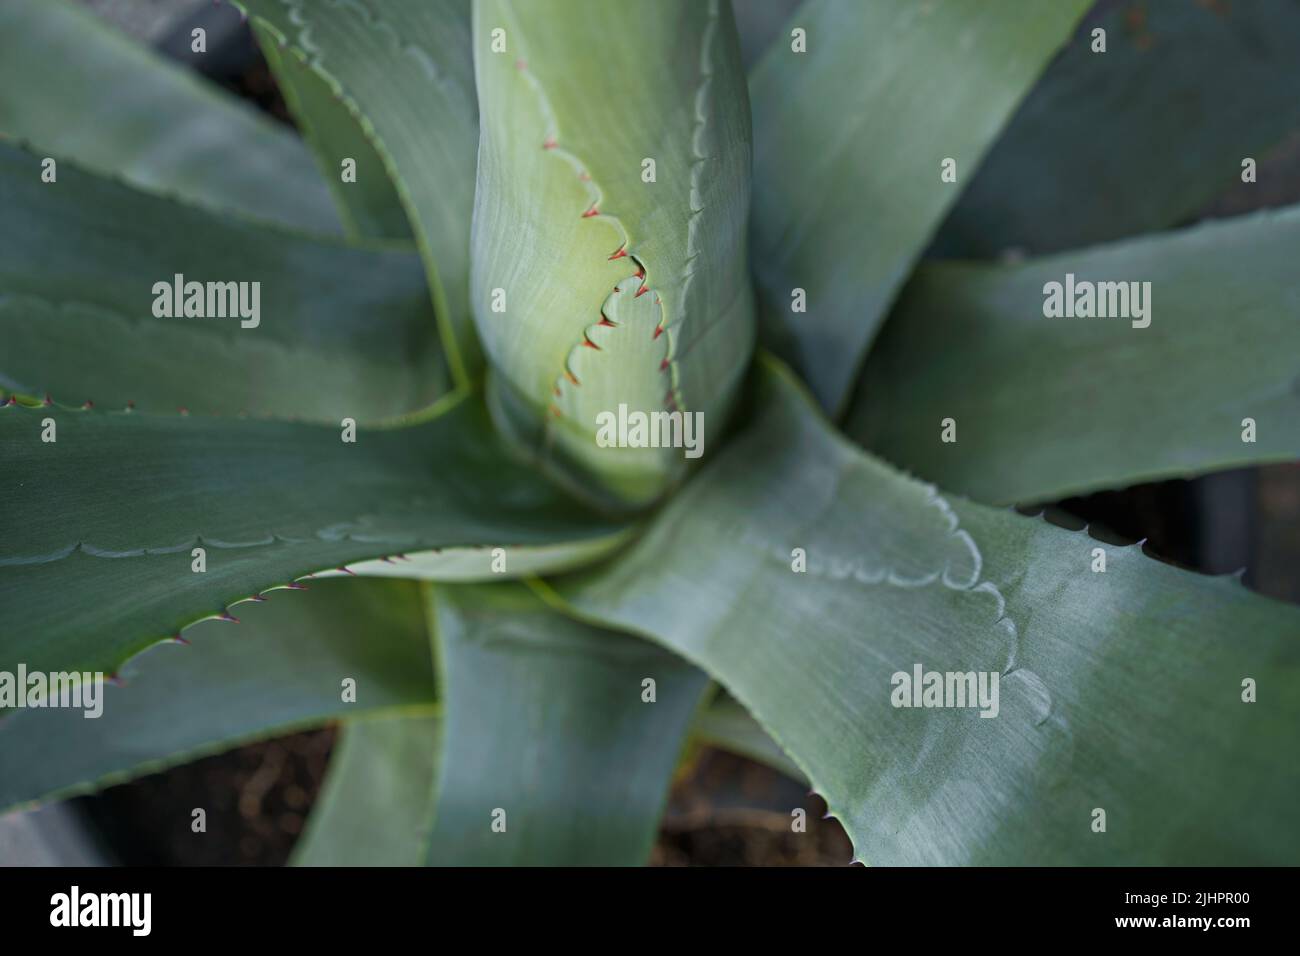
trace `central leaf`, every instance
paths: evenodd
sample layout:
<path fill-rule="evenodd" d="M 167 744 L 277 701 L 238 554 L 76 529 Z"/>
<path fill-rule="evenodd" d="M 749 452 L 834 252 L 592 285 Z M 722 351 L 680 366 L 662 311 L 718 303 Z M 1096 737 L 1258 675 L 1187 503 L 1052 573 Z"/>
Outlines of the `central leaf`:
<path fill-rule="evenodd" d="M 754 316 L 746 247 L 751 140 L 747 94 L 729 5 L 673 0 L 658 17 L 637 17 L 585 0 L 543 5 L 490 0 L 475 7 L 474 35 L 481 132 L 472 250 L 471 286 L 476 320 L 493 372 L 490 392 L 498 423 L 546 463 L 599 497 L 638 505 L 659 496 L 701 448 L 706 451 L 721 432 L 753 346 Z M 696 449 L 683 448 L 686 416 L 690 416 Z"/>

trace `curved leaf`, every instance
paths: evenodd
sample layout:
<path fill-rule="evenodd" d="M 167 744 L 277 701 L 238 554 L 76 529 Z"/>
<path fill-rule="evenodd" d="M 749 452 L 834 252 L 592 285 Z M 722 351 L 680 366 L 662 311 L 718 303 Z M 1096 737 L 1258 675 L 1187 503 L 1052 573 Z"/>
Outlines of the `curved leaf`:
<path fill-rule="evenodd" d="M 345 572 L 341 570 L 318 572 L 316 578 L 350 573 L 355 575 L 449 582 L 474 582 L 512 580 L 544 573 L 558 573 L 587 565 L 612 554 L 631 540 L 637 531 L 634 526 L 593 537 L 542 545 L 465 548 L 449 548 L 403 555 L 398 560 L 382 559 L 352 563 Z"/>
<path fill-rule="evenodd" d="M 955 491 L 992 503 L 1047 501 L 1097 489 L 1250 464 L 1300 459 L 1300 299 L 1293 276 L 1300 251 L 1300 207 L 1008 266 L 943 264 L 922 267 L 872 350 L 845 431 L 892 462 Z M 1044 285 L 1065 282 L 1069 273 L 1079 282 L 1149 281 L 1149 326 L 1136 329 L 1128 318 L 1046 318 Z M 941 421 L 955 419 L 956 442 L 941 441 Z M 1255 441 L 1243 442 L 1243 424 L 1254 421 Z"/>
<path fill-rule="evenodd" d="M 457 386 L 467 385 L 481 364 L 468 298 L 469 241 L 478 135 L 474 89 L 468 0 L 388 0 L 382 5 L 354 0 L 309 3 L 302 0 L 233 0 L 254 19 L 262 42 L 271 36 L 286 45 L 286 53 L 302 59 L 345 102 L 380 157 L 406 211 L 424 262 L 449 369 Z M 338 169 L 338 158 L 331 157 L 321 161 Z M 378 176 L 376 169 L 359 175 Z"/>
<path fill-rule="evenodd" d="M 433 817 L 440 719 L 429 716 L 385 716 L 353 719 L 343 725 L 333 751 L 324 784 L 293 853 L 292 863 L 301 866 L 418 866 L 424 862 L 429 842 L 429 830 Z"/>
<path fill-rule="evenodd" d="M 803 773 L 739 702 L 728 696 L 722 696 L 701 710 L 692 729 L 695 736 L 711 746 L 723 749 L 766 765 L 796 780 L 805 781 Z"/>
<path fill-rule="evenodd" d="M 649 636 L 706 669 L 749 709 L 804 772 L 848 831 L 860 859 L 879 864 L 1091 864 L 1286 863 L 1300 854 L 1300 826 L 1293 811 L 1300 768 L 1289 756 L 1300 711 L 1300 611 L 1245 591 L 1236 580 L 1197 576 L 1148 559 L 1138 548 L 1108 548 L 1105 573 L 1094 573 L 1096 541 L 1034 519 L 942 497 L 841 441 L 787 375 L 768 368 L 760 382 L 757 417 L 717 461 L 668 504 L 642 540 L 605 568 L 555 582 L 559 598 L 594 621 Z M 899 673 L 911 676 L 918 664 L 927 671 L 999 678 L 996 718 L 980 717 L 989 707 L 894 707 Z M 1243 702 L 1245 679 L 1256 682 L 1258 702 Z M 1094 831 L 1097 808 L 1105 811 L 1105 832 Z M 806 571 L 797 573 L 796 547 L 804 550 Z"/>
<path fill-rule="evenodd" d="M 755 125 L 754 264 L 763 304 L 764 339 L 793 363 L 827 410 L 838 413 L 847 401 L 856 372 L 875 331 L 925 244 L 1015 107 L 1087 6 L 1087 0 L 1026 4 L 1017 0 L 940 0 L 928 3 L 839 2 L 808 0 L 788 23 L 806 31 L 806 52 L 794 52 L 793 40 L 778 42 L 754 69 L 751 81 Z M 957 182 L 941 181 L 942 162 L 955 159 Z"/>
<path fill-rule="evenodd" d="M 32 143 L 41 156 L 68 157 L 103 174 L 121 176 L 141 187 L 175 194 L 213 208 L 229 209 L 314 231 L 339 232 L 339 222 L 330 209 L 327 190 L 300 141 L 292 132 L 212 84 L 116 32 L 78 4 L 59 0 L 7 0 L 0 7 L 0 36 L 5 39 L 0 61 L 0 135 Z"/>
<path fill-rule="evenodd" d="M 475 7 L 476 65 L 483 126 L 474 224 L 472 293 L 477 321 L 492 366 L 496 416 L 517 439 L 591 489 L 638 505 L 658 496 L 686 465 L 682 448 L 600 446 L 596 440 L 603 413 L 700 413 L 710 436 L 720 434 L 751 351 L 754 321 L 746 258 L 745 224 L 749 195 L 750 131 L 744 82 L 730 9 L 716 0 L 667 0 L 630 16 L 630 7 L 580 0 L 545 5 L 486 0 Z"/>
<path fill-rule="evenodd" d="M 638 639 L 581 623 L 549 609 L 521 585 L 438 587 L 435 600 L 439 663 L 445 686 L 445 717 L 437 805 L 430 860 L 437 865 L 633 865 L 645 862 L 652 845 L 671 776 L 694 712 L 708 683 L 704 675 L 677 657 Z M 646 678 L 654 680 L 654 701 L 644 700 Z"/>
<path fill-rule="evenodd" d="M 100 406 L 154 411 L 296 417 L 337 422 L 345 416 L 364 421 L 394 416 L 427 406 L 446 386 L 421 271 L 414 255 L 399 249 L 354 247 L 218 215 L 101 179 L 61 160 L 56 183 L 42 183 L 38 156 L 0 143 L 0 206 L 6 212 L 0 230 L 0 388 L 77 405 L 90 399 Z M 246 328 L 232 301 L 220 300 L 229 317 L 155 317 L 156 282 L 173 286 L 179 273 L 185 283 L 258 283 L 257 324 Z"/>
<path fill-rule="evenodd" d="M 1163 229 L 1185 222 L 1226 187 L 1239 182 L 1245 156 L 1261 161 L 1300 126 L 1300 103 L 1293 80 L 1296 45 L 1300 42 L 1300 7 L 1290 0 L 1254 0 L 1250 3 L 1120 3 L 1088 20 L 1085 31 L 1062 52 L 1018 111 L 944 224 L 934 246 L 941 256 L 990 257 L 1009 249 L 1041 254 Z M 1092 52 L 1091 30 L 1106 30 L 1106 53 Z"/>
<path fill-rule="evenodd" d="M 254 21 L 253 29 L 276 83 L 304 138 L 309 144 L 325 181 L 329 186 L 349 234 L 353 236 L 413 240 L 413 234 L 399 195 L 385 170 L 383 158 L 368 138 L 360 120 L 350 112 L 348 103 L 336 94 L 326 79 L 281 47 L 272 32 L 261 21 Z M 344 182 L 344 163 L 349 160 L 354 164 L 353 179 Z"/>
<path fill-rule="evenodd" d="M 748 70 L 777 42 L 783 37 L 782 28 L 804 0 L 731 0 L 733 8 L 744 66 Z"/>
<path fill-rule="evenodd" d="M 317 426 L 13 406 L 0 408 L 0 460 L 4 460 L 7 491 L 0 501 L 0 667 L 22 660 L 33 668 L 113 671 L 127 656 L 199 619 L 223 614 L 227 605 L 316 570 L 443 547 L 526 546 L 585 542 L 620 530 L 566 499 L 508 456 L 492 432 L 482 404 L 464 400 L 430 422 L 403 429 L 358 429 L 355 443 L 344 443 L 338 429 Z M 206 571 L 192 571 L 195 547 L 206 549 Z M 54 443 L 42 441 L 46 418 L 55 422 Z"/>
<path fill-rule="evenodd" d="M 441 729 L 438 717 L 381 717 L 350 719 L 341 729 L 322 791 L 294 854 L 295 864 L 314 866 L 345 865 L 417 865 L 425 860 L 435 808 L 437 758 Z M 690 733 L 711 745 L 754 759 L 802 781 L 800 771 L 736 701 L 725 697 L 699 709 Z M 583 796 L 583 807 L 590 807 L 591 796 Z M 640 855 L 628 854 L 634 862 Z M 647 822 L 654 813 L 646 811 Z M 553 622 L 547 619 L 548 633 Z"/>
<path fill-rule="evenodd" d="M 109 786 L 251 742 L 360 714 L 417 713 L 434 707 L 433 673 L 419 586 L 408 582 L 349 581 L 321 583 L 305 594 L 275 594 L 268 602 L 247 608 L 239 630 L 213 622 L 190 631 L 192 646 L 158 648 L 130 664 L 124 687 L 104 686 L 101 716 L 87 719 L 79 709 L 22 709 L 0 719 L 0 811 L 31 801 L 56 799 Z M 356 680 L 356 703 L 343 702 L 341 688 L 344 678 Z"/>

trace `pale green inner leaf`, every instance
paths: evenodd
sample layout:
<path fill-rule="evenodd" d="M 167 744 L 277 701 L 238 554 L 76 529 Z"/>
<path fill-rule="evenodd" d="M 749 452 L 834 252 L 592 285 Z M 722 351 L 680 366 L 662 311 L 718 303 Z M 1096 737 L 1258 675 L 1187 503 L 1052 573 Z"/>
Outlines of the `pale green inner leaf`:
<path fill-rule="evenodd" d="M 625 407 L 641 414 L 677 410 L 704 414 L 705 427 L 720 435 L 752 345 L 753 320 L 745 244 L 750 138 L 747 100 L 729 7 L 718 3 L 674 0 L 630 27 L 625 11 L 608 6 L 567 2 L 547 7 L 496 0 L 475 6 L 476 70 L 484 119 L 476 198 L 472 287 L 477 322 L 494 369 L 495 400 L 510 433 L 613 497 L 639 504 L 654 498 L 687 463 L 680 449 L 603 447 L 596 442 L 600 415 Z M 626 76 L 654 76 L 653 82 L 624 82 Z"/>

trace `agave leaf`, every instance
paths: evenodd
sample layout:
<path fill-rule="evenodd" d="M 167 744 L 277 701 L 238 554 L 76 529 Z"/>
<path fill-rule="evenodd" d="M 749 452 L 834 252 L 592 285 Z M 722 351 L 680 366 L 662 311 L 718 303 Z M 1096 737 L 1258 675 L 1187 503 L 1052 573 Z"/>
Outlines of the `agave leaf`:
<path fill-rule="evenodd" d="M 126 657 L 200 619 L 223 614 L 225 606 L 317 570 L 444 547 L 531 546 L 569 542 L 579 545 L 619 530 L 564 497 L 504 452 L 480 403 L 465 399 L 424 424 L 404 429 L 358 429 L 355 443 L 343 443 L 339 429 L 309 425 L 13 406 L 0 408 L 0 450 L 8 488 L 0 507 L 0 669 L 23 660 L 34 669 L 114 670 Z M 206 571 L 193 573 L 193 548 L 206 549 Z M 56 442 L 43 442 L 44 419 L 54 420 Z"/>
<path fill-rule="evenodd" d="M 1088 5 L 1086 0 L 1026 4 L 1017 0 L 937 0 L 927 3 L 837 3 L 808 0 L 786 24 L 806 31 L 807 53 L 794 52 L 788 36 L 774 46 L 754 70 L 750 83 L 755 122 L 754 264 L 763 307 L 764 336 L 808 381 L 823 407 L 837 414 L 844 406 L 863 355 L 912 264 L 1015 107 Z M 941 163 L 955 159 L 957 183 L 941 182 Z M 800 312 L 796 289 L 805 293 Z"/>
<path fill-rule="evenodd" d="M 367 422 L 427 406 L 447 385 L 417 257 L 401 248 L 359 247 L 264 226 L 158 197 L 91 174 L 60 159 L 57 183 L 41 183 L 39 156 L 0 143 L 0 204 L 6 215 L 0 234 L 0 388 L 77 405 L 90 399 L 100 406 L 154 411 L 296 417 L 337 422 L 344 416 Z M 155 318 L 155 282 L 173 283 L 177 273 L 188 282 L 260 282 L 258 325 L 245 328 L 242 318 Z"/>
<path fill-rule="evenodd" d="M 764 55 L 773 44 L 789 33 L 782 33 L 782 27 L 801 4 L 803 0 L 732 0 L 733 7 L 744 67 L 748 70 Z"/>
<path fill-rule="evenodd" d="M 314 805 L 302 836 L 294 848 L 292 862 L 300 866 L 416 866 L 424 863 L 433 818 L 439 720 L 431 716 L 384 716 L 351 719 L 341 728 L 320 795 Z"/>
<path fill-rule="evenodd" d="M 1300 766 L 1288 758 L 1300 712 L 1300 611 L 1245 591 L 1235 579 L 1202 577 L 1153 561 L 1136 548 L 1108 548 L 1106 572 L 1093 574 L 1095 540 L 1030 518 L 941 496 L 840 440 L 787 373 L 768 367 L 761 379 L 754 422 L 704 473 L 670 501 L 638 543 L 606 567 L 555 582 L 558 598 L 595 622 L 651 637 L 705 669 L 743 703 L 804 772 L 852 837 L 858 858 L 874 864 L 1088 864 L 1281 863 L 1300 852 L 1294 805 Z M 897 673 L 912 674 L 919 663 L 926 671 L 999 675 L 998 716 L 985 720 L 979 708 L 896 708 Z M 1242 702 L 1245 678 L 1257 681 L 1258 703 Z M 1105 810 L 1105 833 L 1094 832 L 1095 809 Z M 796 548 L 804 549 L 806 572 L 795 572 Z"/>
<path fill-rule="evenodd" d="M 806 781 L 802 771 L 739 702 L 727 695 L 719 695 L 718 699 L 711 702 L 701 710 L 692 729 L 695 737 L 705 743 L 764 764 L 785 774 L 798 781 Z"/>
<path fill-rule="evenodd" d="M 367 136 L 359 118 L 351 113 L 348 102 L 337 95 L 323 76 L 281 47 L 271 30 L 262 21 L 254 21 L 253 29 L 276 83 L 327 183 L 350 236 L 413 240 L 413 233 L 400 197 L 384 166 L 384 159 Z M 344 163 L 350 160 L 355 166 L 355 179 L 344 182 Z"/>
<path fill-rule="evenodd" d="M 298 57 L 325 82 L 357 117 L 401 199 L 421 253 L 453 382 L 466 386 L 482 363 L 468 306 L 469 237 L 478 135 L 473 79 L 468 0 L 389 0 L 382 5 L 341 0 L 311 4 L 302 0 L 234 0 L 253 19 L 264 48 L 269 37 L 285 44 L 285 54 Z M 322 165 L 338 171 L 341 158 L 320 153 Z M 316 138 L 312 144 L 322 151 L 334 143 Z M 379 170 L 360 170 L 358 176 L 379 176 Z"/>
<path fill-rule="evenodd" d="M 143 188 L 173 193 L 209 207 L 233 210 L 309 230 L 338 233 L 339 223 L 329 206 L 328 193 L 300 140 L 289 130 L 202 79 L 115 31 L 79 4 L 57 0 L 7 0 L 0 7 L 0 35 L 7 41 L 0 62 L 0 136 L 31 142 L 41 157 L 74 157 L 81 165 L 107 175 L 118 175 Z"/>
<path fill-rule="evenodd" d="M 439 586 L 435 601 L 439 667 L 445 684 L 444 737 L 430 861 L 439 865 L 626 865 L 643 863 L 650 852 L 670 779 L 691 719 L 708 682 L 703 674 L 672 654 L 633 637 L 578 622 L 547 607 L 521 585 Z M 655 680 L 655 702 L 643 701 L 644 679 Z M 502 833 L 494 830 L 494 818 L 505 822 Z"/>
<path fill-rule="evenodd" d="M 941 264 L 921 268 L 872 351 L 846 427 L 848 433 L 889 460 L 957 492 L 992 503 L 1035 502 L 1147 480 L 1300 457 L 1300 325 L 1296 321 L 1295 264 L 1300 253 L 1300 206 L 1076 252 L 1064 253 L 1013 266 Z M 1045 318 L 1045 283 L 1065 283 L 1068 272 L 1081 281 L 1150 281 L 1149 327 L 1135 329 L 1126 318 Z M 955 419 L 957 442 L 941 442 L 941 420 Z M 1243 443 L 1243 421 L 1254 419 L 1257 440 Z"/>
<path fill-rule="evenodd" d="M 745 88 L 730 9 L 716 0 L 668 0 L 630 16 L 628 7 L 576 0 L 544 5 L 487 0 L 475 6 L 475 51 L 483 125 L 474 226 L 472 291 L 476 318 L 494 372 L 492 386 L 499 420 L 515 437 L 595 491 L 636 504 L 651 500 L 684 468 L 681 448 L 599 447 L 596 440 L 601 413 L 682 411 L 702 414 L 708 434 L 719 435 L 750 353 L 753 334 L 752 300 L 746 266 L 745 221 L 749 195 L 749 121 Z M 653 77 L 653 81 L 627 82 L 621 77 Z"/>
<path fill-rule="evenodd" d="M 1039 255 L 1183 224 L 1226 187 L 1240 184 L 1243 157 L 1253 157 L 1262 165 L 1274 148 L 1300 127 L 1300 103 L 1293 80 L 1296 48 L 1300 40 L 1300 7 L 1289 0 L 1256 0 L 1250 3 L 1122 3 L 1089 19 L 1082 34 L 1063 51 L 1018 111 L 948 218 L 936 241 L 936 253 L 948 256 L 992 256 L 1011 248 Z M 1104 28 L 1108 45 L 1104 55 L 1091 52 L 1091 30 Z M 1269 174 L 1260 168 L 1260 184 Z"/>
<path fill-rule="evenodd" d="M 590 564 L 615 552 L 636 536 L 635 525 L 591 537 L 540 545 L 463 548 L 446 548 L 435 551 L 407 554 L 397 561 L 383 559 L 355 562 L 345 571 L 339 570 L 318 572 L 315 577 L 354 575 L 449 582 L 468 582 L 517 579 L 544 573 L 557 573 Z"/>
<path fill-rule="evenodd" d="M 424 861 L 429 843 L 428 829 L 434 818 L 438 745 L 441 737 L 440 719 L 434 717 L 382 716 L 352 719 L 342 726 L 322 791 L 293 855 L 296 865 L 416 865 Z M 699 710 L 690 733 L 699 740 L 768 765 L 801 781 L 803 775 L 738 702 L 724 695 Z"/>
<path fill-rule="evenodd" d="M 80 709 L 22 709 L 0 720 L 0 812 L 31 801 L 55 799 L 102 788 L 258 740 L 357 715 L 430 713 L 434 706 L 433 671 L 418 585 L 408 582 L 348 581 L 321 583 L 302 595 L 278 593 L 265 603 L 247 608 L 239 633 L 212 622 L 190 631 L 191 647 L 159 647 L 131 664 L 122 687 L 104 686 L 100 717 L 87 720 Z M 344 703 L 341 689 L 344 678 L 356 680 L 356 703 Z"/>

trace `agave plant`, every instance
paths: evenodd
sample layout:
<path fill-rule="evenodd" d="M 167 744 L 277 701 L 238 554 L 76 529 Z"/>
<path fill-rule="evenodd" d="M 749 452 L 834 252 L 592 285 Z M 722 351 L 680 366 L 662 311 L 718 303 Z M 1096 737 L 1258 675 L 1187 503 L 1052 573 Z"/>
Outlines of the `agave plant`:
<path fill-rule="evenodd" d="M 0 7 L 0 338 L 1 342 L 0 672 L 113 674 L 98 720 L 18 694 L 0 725 L 0 808 L 59 799 L 290 730 L 339 722 L 343 733 L 296 857 L 301 863 L 642 863 L 650 850 L 670 780 L 688 741 L 699 738 L 781 766 L 822 795 L 864 863 L 1295 863 L 1300 614 L 1227 578 L 1198 575 L 1006 506 L 1295 457 L 1300 445 L 1296 263 L 1300 210 L 1284 209 L 1196 224 L 1198 210 L 1230 187 L 1249 193 L 1297 119 L 1293 53 L 1300 17 L 1295 3 L 1102 5 L 1073 0 L 783 2 L 552 0 L 246 0 L 243 8 L 302 137 L 60 1 L 11 0 Z M 1055 318 L 1044 297 L 1062 283 L 1139 283 L 1146 318 Z"/>

